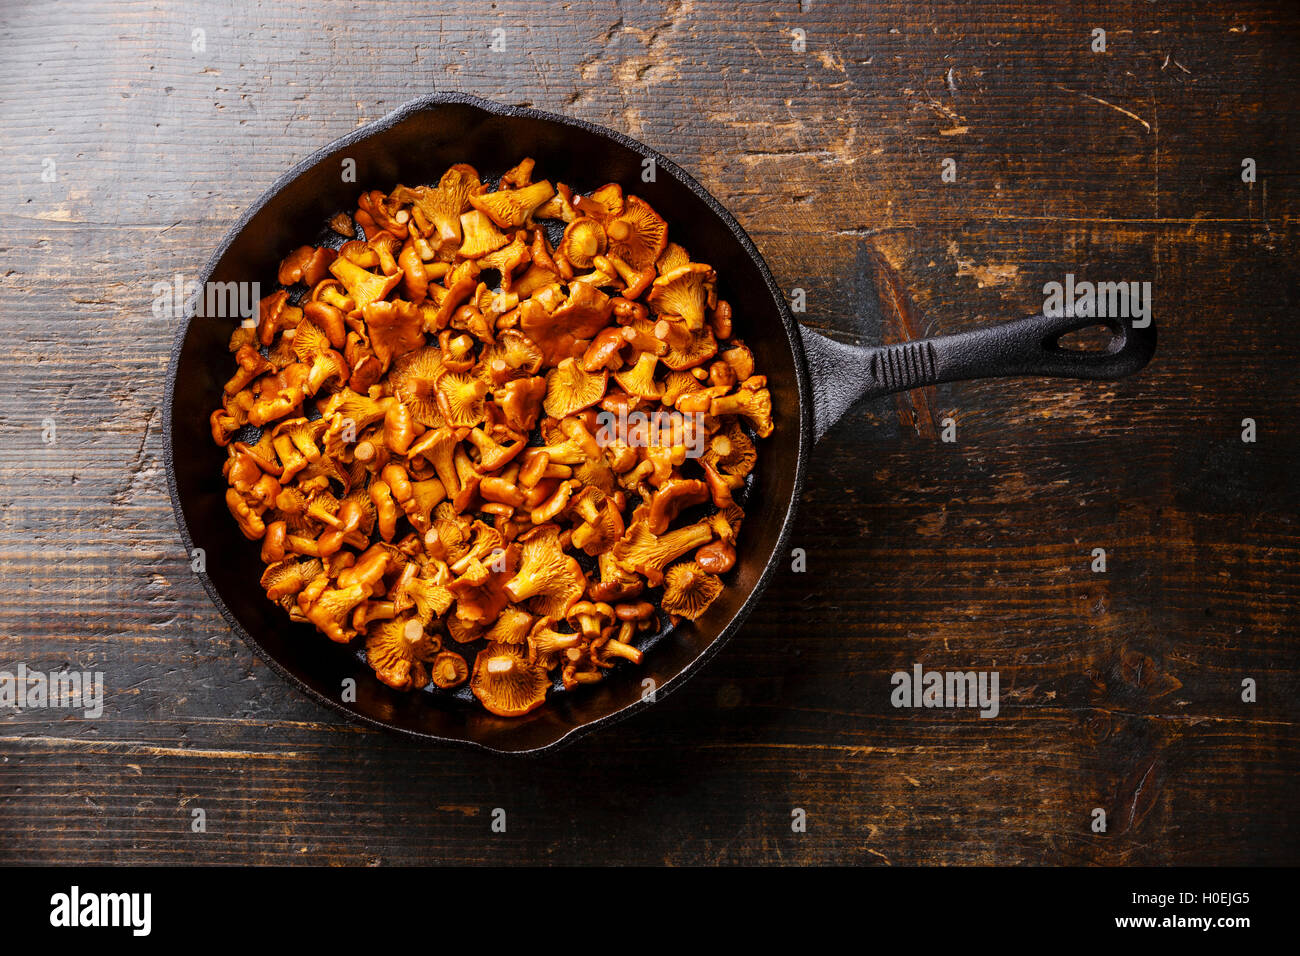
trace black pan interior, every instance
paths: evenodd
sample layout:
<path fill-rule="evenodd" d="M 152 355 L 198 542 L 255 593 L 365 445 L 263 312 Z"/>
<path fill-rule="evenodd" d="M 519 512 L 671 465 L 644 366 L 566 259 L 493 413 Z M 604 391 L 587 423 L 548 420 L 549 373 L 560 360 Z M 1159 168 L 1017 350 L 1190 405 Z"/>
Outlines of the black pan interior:
<path fill-rule="evenodd" d="M 332 644 L 307 624 L 293 624 L 260 590 L 258 544 L 244 540 L 224 506 L 223 451 L 210 440 L 207 423 L 234 365 L 225 345 L 238 319 L 192 318 L 178 336 L 168 382 L 168 469 L 177 516 L 187 548 L 205 548 L 207 559 L 203 583 L 234 629 L 285 677 L 349 716 L 411 734 L 507 752 L 537 751 L 644 703 L 643 680 L 651 678 L 660 696 L 736 629 L 775 559 L 799 491 L 809 430 L 805 374 L 792 320 L 764 264 L 739 226 L 706 192 L 674 165 L 620 134 L 528 110 L 500 107 L 459 96 L 434 96 L 414 103 L 326 148 L 283 177 L 233 228 L 200 281 L 259 281 L 264 292 L 274 289 L 277 264 L 287 251 L 318 236 L 323 223 L 338 211 L 351 211 L 362 189 L 431 183 L 452 163 L 467 162 L 488 174 L 501 172 L 525 156 L 535 157 L 539 175 L 584 191 L 611 180 L 649 201 L 670 223 L 670 237 L 718 270 L 721 295 L 733 304 L 737 331 L 753 349 L 758 370 L 768 376 L 775 411 L 775 433 L 762 445 L 730 585 L 699 622 L 684 623 L 656 642 L 640 667 L 620 666 L 601 684 L 553 696 L 542 709 L 521 719 L 500 719 L 473 705 L 420 693 L 400 694 L 381 684 L 349 648 Z M 344 679 L 358 682 L 355 704 L 340 701 Z M 356 183 L 342 181 L 343 160 L 355 160 Z M 655 160 L 655 182 L 642 181 L 645 159 Z"/>

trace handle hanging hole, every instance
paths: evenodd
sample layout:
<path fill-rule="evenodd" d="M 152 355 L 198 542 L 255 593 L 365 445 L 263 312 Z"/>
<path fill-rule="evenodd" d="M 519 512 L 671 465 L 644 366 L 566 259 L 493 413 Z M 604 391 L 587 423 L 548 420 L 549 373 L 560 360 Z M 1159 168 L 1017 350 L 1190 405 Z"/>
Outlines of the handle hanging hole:
<path fill-rule="evenodd" d="M 1051 341 L 1051 347 L 1067 352 L 1106 354 L 1117 352 L 1125 344 L 1122 329 L 1113 328 L 1104 322 L 1097 323 L 1063 333 Z"/>

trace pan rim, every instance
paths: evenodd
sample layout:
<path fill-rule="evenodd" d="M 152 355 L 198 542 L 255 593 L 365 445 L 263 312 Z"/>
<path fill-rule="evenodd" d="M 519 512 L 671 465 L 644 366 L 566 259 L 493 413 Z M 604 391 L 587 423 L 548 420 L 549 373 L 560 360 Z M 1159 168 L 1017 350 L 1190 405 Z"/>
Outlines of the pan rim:
<path fill-rule="evenodd" d="M 576 725 L 543 745 L 512 750 L 468 738 L 443 736 L 393 724 L 356 711 L 313 688 L 274 657 L 240 623 L 206 572 L 193 572 L 234 634 L 280 677 L 306 696 L 357 723 L 413 739 L 503 755 L 538 756 L 565 747 L 600 728 L 606 728 L 647 708 L 686 682 L 739 631 L 774 576 L 779 556 L 784 552 L 800 501 L 813 435 L 811 385 L 800 330 L 762 254 L 728 209 L 681 167 L 655 150 L 623 133 L 583 120 L 529 107 L 498 103 L 470 94 L 445 90 L 413 98 L 391 112 L 324 145 L 280 175 L 231 225 L 199 274 L 200 286 L 206 285 L 222 258 L 260 210 L 284 189 L 337 151 L 379 134 L 418 113 L 448 105 L 466 106 L 489 114 L 532 119 L 578 129 L 610 140 L 648 159 L 696 195 L 726 227 L 757 267 L 779 316 L 792 356 L 799 404 L 793 483 L 775 544 L 751 590 L 733 616 L 704 649 L 655 690 L 654 699 L 640 698 L 606 714 Z M 194 545 L 181 503 L 174 464 L 173 413 L 180 359 L 193 316 L 186 313 L 175 334 L 170 353 L 163 400 L 164 462 L 171 506 L 186 553 L 193 553 Z"/>

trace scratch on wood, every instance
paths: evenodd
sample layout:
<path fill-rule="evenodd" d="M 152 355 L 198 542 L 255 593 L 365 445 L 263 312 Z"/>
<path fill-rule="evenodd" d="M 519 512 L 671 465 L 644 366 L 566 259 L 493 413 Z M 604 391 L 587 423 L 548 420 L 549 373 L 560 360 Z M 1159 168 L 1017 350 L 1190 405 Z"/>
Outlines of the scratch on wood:
<path fill-rule="evenodd" d="M 1075 94 L 1110 108 L 1138 122 L 1150 133 L 1153 126 L 1136 113 L 1103 99 L 1081 91 L 1073 90 L 1066 86 L 1059 84 L 1055 84 L 1058 89 Z"/>

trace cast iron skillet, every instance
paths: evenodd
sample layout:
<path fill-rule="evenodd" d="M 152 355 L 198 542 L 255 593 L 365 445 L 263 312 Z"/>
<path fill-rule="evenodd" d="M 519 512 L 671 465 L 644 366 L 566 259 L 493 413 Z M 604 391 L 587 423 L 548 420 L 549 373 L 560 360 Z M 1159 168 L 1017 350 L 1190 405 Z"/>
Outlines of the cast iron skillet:
<path fill-rule="evenodd" d="M 233 367 L 225 344 L 237 320 L 186 317 L 173 346 L 165 403 L 166 465 L 173 506 L 186 549 L 205 548 L 207 570 L 198 577 L 234 631 L 287 680 L 319 701 L 361 722 L 421 738 L 513 753 L 542 752 L 623 717 L 677 687 L 740 628 L 783 556 L 811 448 L 854 401 L 940 382 L 984 377 L 1034 375 L 1110 380 L 1136 372 L 1153 356 L 1155 328 L 1135 329 L 1126 320 L 1109 323 L 1114 334 L 1106 351 L 1080 352 L 1058 346 L 1061 334 L 1099 323 L 1095 319 L 1029 318 L 970 332 L 875 349 L 838 343 L 797 326 L 763 258 L 739 224 L 708 192 L 675 164 L 623 134 L 542 111 L 498 105 L 454 92 L 422 97 L 328 145 L 281 177 L 231 228 L 200 278 L 201 282 L 260 281 L 264 293 L 274 289 L 278 261 L 340 210 L 352 210 L 362 189 L 433 183 L 449 165 L 466 161 L 488 176 L 532 155 L 542 176 L 586 191 L 611 180 L 646 199 L 670 223 L 670 236 L 717 269 L 722 294 L 733 306 L 738 332 L 752 348 L 758 371 L 767 375 L 775 412 L 775 433 L 763 443 L 738 547 L 738 562 L 722 595 L 698 622 L 681 625 L 656 638 L 641 667 L 617 667 L 605 681 L 570 693 L 554 693 L 544 707 L 521 719 L 504 719 L 487 713 L 472 700 L 392 691 L 377 681 L 354 651 L 325 640 L 308 624 L 292 624 L 259 588 L 258 544 L 244 540 L 224 506 L 223 453 L 209 437 L 208 418 Z M 346 678 L 356 679 L 356 702 L 340 701 Z M 357 182 L 343 182 L 342 162 L 355 159 Z M 643 182 L 644 160 L 654 163 L 655 182 Z M 645 679 L 654 680 L 654 695 L 643 694 Z"/>

